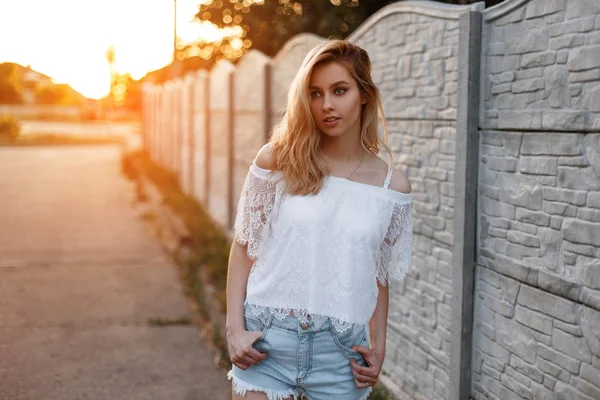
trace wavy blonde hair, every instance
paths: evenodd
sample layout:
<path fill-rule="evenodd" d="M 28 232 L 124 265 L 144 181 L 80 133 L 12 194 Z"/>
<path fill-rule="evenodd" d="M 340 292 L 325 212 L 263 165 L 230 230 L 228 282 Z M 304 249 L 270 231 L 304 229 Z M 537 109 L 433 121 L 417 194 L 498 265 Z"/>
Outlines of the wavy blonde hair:
<path fill-rule="evenodd" d="M 325 177 L 329 171 L 321 150 L 322 133 L 317 128 L 310 110 L 310 96 L 309 85 L 312 73 L 316 66 L 336 62 L 344 65 L 355 80 L 360 91 L 366 100 L 361 112 L 361 144 L 365 150 L 378 157 L 381 147 L 387 151 L 391 166 L 393 161 L 391 152 L 387 146 L 388 133 L 380 94 L 371 77 L 371 62 L 367 52 L 358 46 L 345 40 L 328 39 L 311 50 L 307 55 L 291 84 L 287 100 L 287 106 L 284 116 L 275 126 L 270 142 L 273 159 L 276 169 L 282 171 L 288 192 L 295 195 L 317 194 L 321 188 Z M 381 116 L 384 133 L 383 142 L 378 138 L 378 116 Z"/>

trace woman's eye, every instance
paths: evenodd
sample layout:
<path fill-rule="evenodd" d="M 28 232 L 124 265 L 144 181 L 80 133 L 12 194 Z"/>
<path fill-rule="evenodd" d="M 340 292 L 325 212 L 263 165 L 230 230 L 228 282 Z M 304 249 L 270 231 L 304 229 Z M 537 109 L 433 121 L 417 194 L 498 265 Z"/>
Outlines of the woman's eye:
<path fill-rule="evenodd" d="M 310 96 L 313 98 L 315 98 L 319 96 L 319 92 L 314 91 L 310 93 Z"/>
<path fill-rule="evenodd" d="M 338 88 L 334 90 L 335 94 L 341 95 L 341 94 L 345 93 L 346 89 L 342 88 Z"/>

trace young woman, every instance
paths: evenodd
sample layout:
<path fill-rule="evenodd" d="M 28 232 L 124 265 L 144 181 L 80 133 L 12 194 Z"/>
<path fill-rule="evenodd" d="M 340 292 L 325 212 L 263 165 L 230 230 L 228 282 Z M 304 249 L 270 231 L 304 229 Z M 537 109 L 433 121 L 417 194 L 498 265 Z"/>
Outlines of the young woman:
<path fill-rule="evenodd" d="M 410 184 L 404 173 L 391 167 L 391 153 L 377 136 L 378 110 L 381 116 L 386 140 L 387 133 L 380 95 L 371 78 L 371 61 L 364 50 L 346 40 L 327 40 L 312 50 L 306 57 L 291 85 L 285 116 L 275 129 L 272 139 L 259 152 L 250 168 L 240 200 L 235 226 L 235 240 L 230 253 L 227 292 L 227 338 L 233 367 L 228 376 L 233 380 L 233 399 L 293 399 L 303 394 L 308 399 L 353 400 L 366 399 L 378 379 L 385 356 L 388 307 L 388 278 L 403 279 L 410 269 L 412 229 Z M 386 149 L 390 159 L 390 166 L 377 156 L 381 147 Z"/>

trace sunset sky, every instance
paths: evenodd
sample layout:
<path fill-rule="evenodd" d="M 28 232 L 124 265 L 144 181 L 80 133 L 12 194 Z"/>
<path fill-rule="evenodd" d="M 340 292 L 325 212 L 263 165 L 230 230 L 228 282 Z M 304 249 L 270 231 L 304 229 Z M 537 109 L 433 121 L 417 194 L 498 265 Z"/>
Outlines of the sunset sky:
<path fill-rule="evenodd" d="M 98 98 L 108 94 L 110 77 L 106 56 L 108 47 L 114 44 L 117 70 L 122 73 L 129 72 L 136 79 L 142 77 L 146 72 L 160 68 L 171 62 L 173 42 L 173 0 L 0 0 L 0 62 L 10 61 L 26 65 L 53 78 L 59 83 L 67 83 L 88 97 Z M 220 32 L 191 21 L 199 3 L 207 0 L 177 0 L 178 36 L 185 41 L 190 41 L 202 36 L 216 38 Z"/>

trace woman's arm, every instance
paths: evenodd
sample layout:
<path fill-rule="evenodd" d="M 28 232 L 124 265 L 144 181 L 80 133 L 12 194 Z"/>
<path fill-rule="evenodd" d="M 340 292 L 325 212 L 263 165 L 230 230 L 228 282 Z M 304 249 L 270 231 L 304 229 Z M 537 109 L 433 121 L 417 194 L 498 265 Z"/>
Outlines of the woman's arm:
<path fill-rule="evenodd" d="M 253 332 L 245 330 L 244 319 L 244 303 L 246 295 L 246 288 L 249 275 L 253 263 L 246 255 L 246 245 L 240 245 L 235 239 L 230 252 L 228 267 L 228 273 L 226 293 L 227 306 L 226 331 L 229 353 L 232 363 L 243 370 L 247 369 L 251 365 L 255 365 L 262 360 L 267 357 L 267 353 L 260 353 L 251 345 L 259 339 L 261 332 Z"/>
<path fill-rule="evenodd" d="M 360 365 L 352 358 L 350 362 L 352 368 L 356 386 L 360 388 L 364 388 L 375 385 L 378 381 L 382 368 L 386 351 L 386 343 L 389 291 L 388 287 L 377 282 L 379 291 L 375 310 L 369 322 L 369 326 L 371 341 L 371 347 L 355 346 L 351 349 L 361 353 L 368 365 L 365 368 Z"/>
<path fill-rule="evenodd" d="M 386 347 L 387 322 L 388 318 L 389 292 L 388 286 L 383 286 L 378 281 L 377 285 L 379 290 L 376 307 L 369 323 L 371 342 L 371 347 L 377 354 L 381 355 L 382 359 L 385 357 Z"/>
<path fill-rule="evenodd" d="M 227 286 L 226 291 L 227 313 L 226 326 L 227 332 L 233 331 L 244 330 L 244 320 L 243 316 L 244 310 L 244 303 L 246 295 L 246 288 L 249 275 L 253 262 L 246 256 L 246 249 L 247 245 L 242 245 L 234 240 L 231 247 L 228 265 Z"/>

